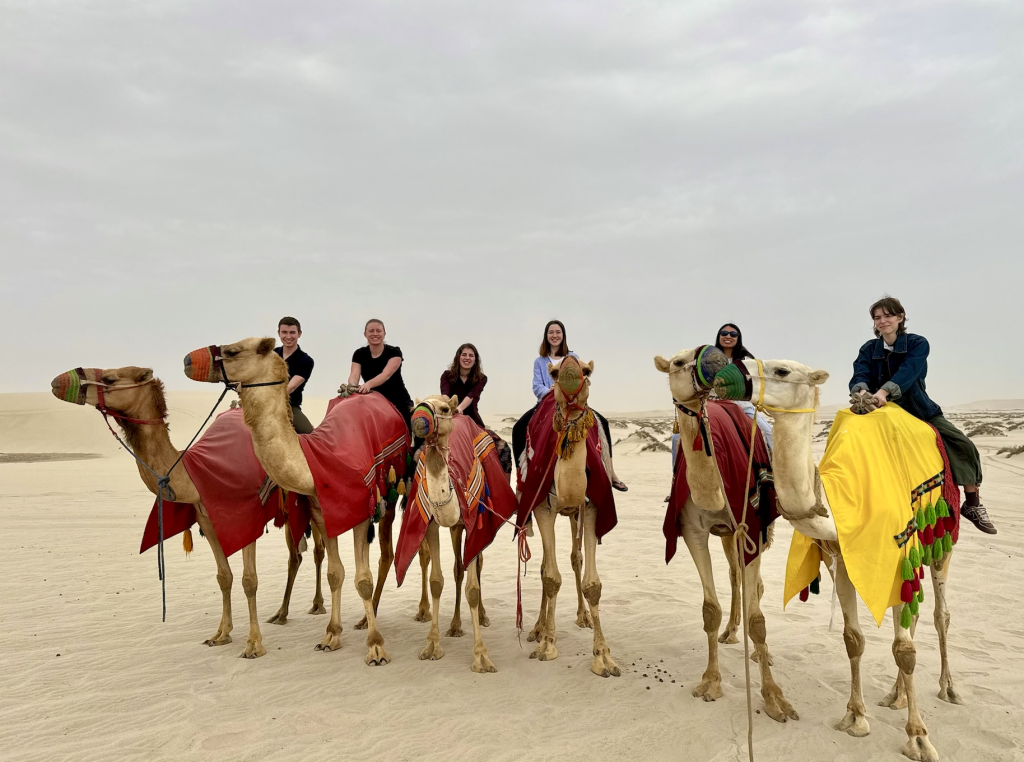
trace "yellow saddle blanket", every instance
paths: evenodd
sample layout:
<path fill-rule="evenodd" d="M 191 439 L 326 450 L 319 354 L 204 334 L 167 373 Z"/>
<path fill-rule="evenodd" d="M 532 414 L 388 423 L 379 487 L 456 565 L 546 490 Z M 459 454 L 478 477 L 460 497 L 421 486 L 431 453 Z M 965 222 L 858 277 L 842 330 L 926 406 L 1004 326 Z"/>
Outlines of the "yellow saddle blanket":
<path fill-rule="evenodd" d="M 922 493 L 924 502 L 936 501 L 940 495 L 944 466 L 933 428 L 891 403 L 866 415 L 858 415 L 845 408 L 836 415 L 819 469 L 829 508 L 836 525 L 842 554 L 853 585 L 880 627 L 887 608 L 900 604 L 901 575 L 900 565 L 905 553 L 894 538 L 906 530 L 908 523 L 914 516 Z M 784 606 L 818 575 L 823 555 L 814 541 L 795 530 L 788 558 L 784 597 Z"/>

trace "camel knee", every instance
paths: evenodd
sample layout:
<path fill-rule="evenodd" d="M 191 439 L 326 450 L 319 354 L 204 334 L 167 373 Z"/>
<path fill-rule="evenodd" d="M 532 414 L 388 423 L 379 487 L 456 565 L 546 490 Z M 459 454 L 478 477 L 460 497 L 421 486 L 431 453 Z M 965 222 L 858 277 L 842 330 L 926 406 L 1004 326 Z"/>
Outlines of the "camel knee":
<path fill-rule="evenodd" d="M 708 633 L 717 633 L 721 624 L 722 612 L 720 607 L 716 602 L 705 601 L 702 607 L 702 611 L 704 627 L 704 631 Z"/>
<path fill-rule="evenodd" d="M 750 618 L 748 626 L 750 636 L 754 643 L 758 645 L 764 645 L 766 642 L 766 626 L 765 619 L 762 613 L 758 612 Z"/>
<path fill-rule="evenodd" d="M 225 592 L 230 591 L 233 581 L 233 576 L 230 570 L 219 570 L 216 575 L 218 583 L 222 591 Z"/>
<path fill-rule="evenodd" d="M 600 580 L 595 580 L 584 587 L 583 592 L 588 603 L 592 608 L 598 605 L 600 601 L 602 590 L 602 584 Z"/>
<path fill-rule="evenodd" d="M 843 635 L 847 653 L 850 659 L 857 658 L 863 655 L 865 641 L 863 635 L 860 631 L 847 626 L 844 630 Z"/>
<path fill-rule="evenodd" d="M 343 574 L 337 571 L 333 571 L 329 570 L 327 574 L 327 578 L 329 586 L 332 592 L 339 590 L 343 582 Z"/>
<path fill-rule="evenodd" d="M 468 587 L 466 590 L 466 597 L 467 601 L 471 607 L 477 607 L 480 602 L 480 591 L 478 587 Z"/>
<path fill-rule="evenodd" d="M 373 587 L 371 578 L 368 576 L 357 579 L 356 586 L 357 592 L 363 600 L 371 600 L 373 592 Z"/>
<path fill-rule="evenodd" d="M 556 572 L 553 574 L 544 573 L 542 577 L 543 594 L 549 598 L 556 597 L 561 585 L 561 576 Z"/>
<path fill-rule="evenodd" d="M 894 658 L 901 672 L 908 674 L 913 674 L 916 664 L 916 649 L 913 642 L 909 640 L 896 640 L 892 647 Z"/>
<path fill-rule="evenodd" d="M 322 563 L 326 555 L 325 549 L 317 544 L 314 549 L 314 559 L 316 564 L 318 565 Z"/>
<path fill-rule="evenodd" d="M 444 583 L 443 577 L 437 579 L 431 578 L 430 585 L 431 593 L 434 598 L 440 598 L 442 594 Z"/>
<path fill-rule="evenodd" d="M 247 598 L 254 598 L 257 591 L 257 578 L 255 574 L 251 575 L 245 574 L 247 575 L 243 575 L 242 584 L 243 590 Z"/>

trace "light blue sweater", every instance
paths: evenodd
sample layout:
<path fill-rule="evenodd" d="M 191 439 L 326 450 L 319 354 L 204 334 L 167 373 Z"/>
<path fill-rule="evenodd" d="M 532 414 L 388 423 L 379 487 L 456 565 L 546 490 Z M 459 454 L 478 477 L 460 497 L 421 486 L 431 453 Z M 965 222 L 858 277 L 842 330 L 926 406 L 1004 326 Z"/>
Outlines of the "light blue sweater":
<path fill-rule="evenodd" d="M 546 395 L 553 385 L 553 380 L 548 371 L 548 363 L 557 364 L 562 358 L 558 358 L 552 360 L 547 357 L 540 356 L 535 359 L 533 369 L 533 392 L 538 401 Z M 570 351 L 568 354 L 579 359 L 575 352 Z"/>

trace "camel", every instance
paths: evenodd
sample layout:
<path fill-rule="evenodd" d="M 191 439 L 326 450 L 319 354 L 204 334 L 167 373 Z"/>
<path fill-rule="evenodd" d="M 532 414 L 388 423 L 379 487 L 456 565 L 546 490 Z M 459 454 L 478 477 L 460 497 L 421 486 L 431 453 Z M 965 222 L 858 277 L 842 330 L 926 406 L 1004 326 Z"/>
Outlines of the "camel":
<path fill-rule="evenodd" d="M 748 400 L 760 398 L 772 410 L 774 418 L 774 476 L 779 502 L 785 509 L 784 515 L 798 531 L 815 542 L 824 555 L 831 559 L 830 570 L 844 618 L 844 639 L 851 669 L 851 694 L 845 715 L 835 728 L 856 737 L 867 736 L 870 730 L 861 688 L 860 664 L 865 642 L 858 620 L 858 600 L 839 544 L 838 533 L 811 449 L 812 428 L 818 403 L 819 388 L 829 377 L 828 372 L 786 360 L 747 361 L 743 363 L 750 380 L 748 393 L 739 393 Z M 918 708 L 913 678 L 916 661 L 916 651 L 913 639 L 917 616 L 908 630 L 900 626 L 900 610 L 893 607 L 895 636 L 892 649 L 898 672 L 896 685 L 879 705 L 908 709 L 907 741 L 901 752 L 912 760 L 934 762 L 939 759 Z M 941 561 L 931 567 L 935 603 L 934 616 L 941 654 L 940 699 L 957 704 L 962 702 L 953 685 L 947 657 L 947 637 L 950 618 L 945 601 L 945 589 L 950 557 L 948 551 Z M 722 396 L 730 392 L 720 373 L 715 382 L 716 391 Z"/>
<path fill-rule="evenodd" d="M 459 497 L 454 491 L 462 488 L 461 479 L 470 480 L 469 464 L 462 463 L 461 469 L 468 473 L 456 474 L 451 470 L 451 462 L 460 463 L 460 457 L 476 457 L 476 468 L 482 469 L 479 453 L 455 451 L 449 446 L 452 433 L 460 425 L 473 426 L 469 418 L 454 419 L 458 398 L 435 395 L 418 402 L 412 423 L 413 434 L 423 439 L 423 473 L 414 488 L 416 499 L 407 511 L 418 511 L 420 505 L 427 505 L 429 517 L 420 551 L 421 560 L 425 545 L 430 562 L 431 625 L 426 644 L 420 654 L 420 660 L 438 660 L 444 656 L 438 624 L 440 598 L 445 583 L 440 565 L 439 526 L 450 529 L 456 556 L 455 568 L 457 591 L 466 575 L 466 599 L 470 606 L 474 637 L 474 659 L 471 670 L 478 673 L 496 672 L 496 668 L 490 659 L 480 631 L 483 626 L 480 575 L 483 554 L 479 552 L 462 572 L 462 538 L 466 529 Z M 458 595 L 456 610 L 448 636 L 461 629 Z M 509 504 L 513 498 L 509 489 Z"/>
<path fill-rule="evenodd" d="M 587 404 L 594 362 L 582 363 L 573 356 L 565 357 L 557 366 L 549 364 L 549 372 L 555 382 L 553 386 L 556 409 L 553 426 L 559 436 L 553 474 L 552 490 L 533 512 L 542 539 L 543 555 L 541 570 L 543 588 L 537 645 L 530 658 L 547 661 L 557 658 L 555 615 L 556 601 L 561 582 L 556 557 L 554 522 L 558 515 L 575 516 L 582 526 L 585 566 L 582 582 L 582 592 L 589 605 L 594 635 L 591 671 L 601 677 L 620 676 L 621 672 L 611 655 L 600 621 L 599 605 L 603 584 L 597 573 L 596 560 L 598 508 L 588 500 L 587 437 L 596 420 Z M 574 536 L 578 535 L 578 524 L 574 523 Z M 525 521 L 521 507 L 520 521 Z"/>
<path fill-rule="evenodd" d="M 686 459 L 686 480 L 691 490 L 680 519 L 683 538 L 700 576 L 704 597 L 702 610 L 709 651 L 707 668 L 692 694 L 706 701 L 713 701 L 723 696 L 718 656 L 718 644 L 729 640 L 718 636 L 722 613 L 717 597 L 708 542 L 710 533 L 720 535 L 729 564 L 732 587 L 732 609 L 727 637 L 735 628 L 739 615 L 739 562 L 732 513 L 725 494 L 722 477 L 714 453 L 714 442 L 709 442 L 711 454 L 702 448 L 698 452 L 687 446 L 679 446 L 679 456 Z M 771 673 L 772 660 L 767 647 L 765 620 L 760 606 L 763 584 L 760 573 L 759 555 L 743 568 L 743 590 L 750 637 L 754 645 L 753 660 L 759 664 L 762 696 L 768 716 L 780 722 L 800 718 L 785 696 Z M 699 349 L 680 351 L 670 359 L 659 356 L 654 359 L 656 369 L 667 374 L 674 402 L 681 443 L 691 442 L 701 435 L 700 425 L 702 405 L 711 390 L 699 382 L 696 370 Z M 715 372 L 729 362 L 722 353 L 711 347 L 704 360 Z"/>
<path fill-rule="evenodd" d="M 324 537 L 328 561 L 328 581 L 331 592 L 331 612 L 325 635 L 315 650 L 329 652 L 341 649 L 340 597 L 345 571 L 338 550 L 338 539 L 328 535 L 314 477 L 291 422 L 291 412 L 286 386 L 288 378 L 287 365 L 274 351 L 275 341 L 270 338 L 249 338 L 238 342 L 208 348 L 214 354 L 212 365 L 195 366 L 192 355 L 201 356 L 208 350 L 199 350 L 185 357 L 185 375 L 197 381 L 234 384 L 239 392 L 246 425 L 251 429 L 256 456 L 267 473 L 281 488 L 310 498 L 312 521 Z M 365 664 L 372 666 L 385 665 L 391 660 L 384 646 L 384 639 L 377 626 L 373 601 L 374 585 L 369 563 L 369 530 L 371 519 L 367 518 L 353 528 L 353 536 L 356 568 L 355 587 L 363 603 L 367 630 Z"/>
<path fill-rule="evenodd" d="M 115 369 L 80 368 L 56 377 L 51 384 L 52 394 L 63 401 L 104 408 L 117 421 L 131 450 L 155 472 L 163 474 L 177 461 L 181 453 L 171 444 L 163 383 L 147 368 L 129 366 Z M 193 504 L 198 524 L 209 543 L 217 565 L 217 580 L 222 593 L 222 615 L 216 632 L 203 643 L 209 647 L 232 643 L 231 632 L 233 628 L 230 596 L 233 579 L 231 568 L 196 487 L 185 468 L 180 465 L 169 474 L 173 502 Z M 243 549 L 243 589 L 247 597 L 250 619 L 250 630 L 242 658 L 256 658 L 266 653 L 256 613 L 257 580 L 254 542 Z M 286 621 L 293 585 L 302 557 L 286 528 L 285 535 L 289 553 L 288 576 L 284 598 L 280 609 L 271 621 L 282 624 Z M 324 553 L 322 536 L 318 533 L 314 535 L 316 547 L 317 584 L 312 613 L 325 613 L 320 584 L 320 568 Z M 156 478 L 139 463 L 139 473 L 147 488 L 156 496 L 158 490 Z"/>

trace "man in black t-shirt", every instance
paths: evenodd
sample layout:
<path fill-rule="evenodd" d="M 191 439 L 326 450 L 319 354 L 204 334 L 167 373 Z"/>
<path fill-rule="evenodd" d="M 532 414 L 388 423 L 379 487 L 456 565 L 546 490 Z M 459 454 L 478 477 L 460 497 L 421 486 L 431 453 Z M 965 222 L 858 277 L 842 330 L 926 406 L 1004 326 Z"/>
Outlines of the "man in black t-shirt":
<path fill-rule="evenodd" d="M 386 334 L 383 321 L 372 319 L 366 323 L 364 330 L 367 346 L 359 348 L 353 353 L 350 375 L 348 381 L 349 385 L 356 385 L 362 377 L 363 381 L 357 391 L 362 394 L 375 391 L 381 394 L 395 406 L 409 425 L 412 401 L 403 381 L 401 371 L 403 356 L 399 347 L 385 344 L 384 339 Z"/>
<path fill-rule="evenodd" d="M 299 321 L 293 317 L 284 317 L 279 322 L 278 335 L 283 345 L 274 350 L 287 363 L 289 375 L 288 389 L 293 418 L 293 427 L 297 433 L 306 434 L 313 432 L 313 426 L 301 410 L 303 390 L 313 371 L 314 360 L 299 347 L 298 340 L 301 336 L 301 327 Z"/>

